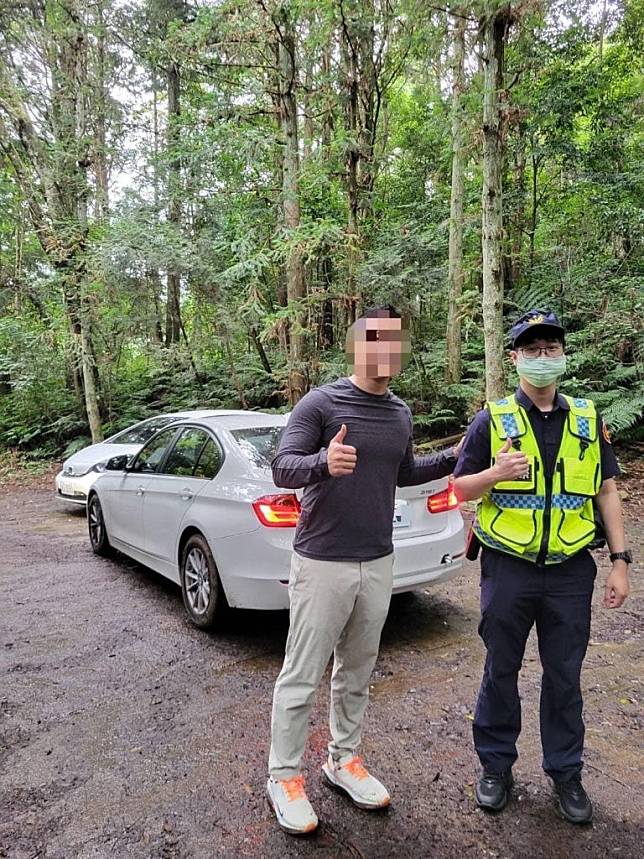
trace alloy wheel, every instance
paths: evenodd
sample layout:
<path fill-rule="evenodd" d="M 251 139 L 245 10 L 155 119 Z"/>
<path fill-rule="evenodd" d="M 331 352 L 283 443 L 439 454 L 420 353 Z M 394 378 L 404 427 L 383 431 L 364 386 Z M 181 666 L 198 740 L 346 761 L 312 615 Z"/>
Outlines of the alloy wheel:
<path fill-rule="evenodd" d="M 103 539 L 104 531 L 104 524 L 102 512 L 100 504 L 95 496 L 90 503 L 88 514 L 89 518 L 89 526 L 90 536 L 93 546 L 100 547 Z"/>
<path fill-rule="evenodd" d="M 205 554 L 199 547 L 195 546 L 188 553 L 185 564 L 185 575 L 186 593 L 191 610 L 197 615 L 205 614 L 210 601 L 210 572 Z"/>

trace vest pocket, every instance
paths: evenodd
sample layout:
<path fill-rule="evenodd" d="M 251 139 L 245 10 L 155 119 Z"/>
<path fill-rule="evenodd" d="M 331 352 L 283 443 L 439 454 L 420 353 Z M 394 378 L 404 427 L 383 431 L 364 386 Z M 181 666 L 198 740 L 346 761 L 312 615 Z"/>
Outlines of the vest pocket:
<path fill-rule="evenodd" d="M 589 540 L 595 531 L 595 523 L 594 519 L 588 519 L 579 511 L 569 510 L 563 509 L 562 516 L 557 532 L 557 537 L 562 544 L 567 547 L 573 547 L 581 543 L 585 545 Z"/>
<path fill-rule="evenodd" d="M 561 475 L 562 493 L 569 494 L 587 496 L 594 496 L 597 491 L 596 486 L 599 469 L 599 463 L 589 467 L 589 463 L 572 457 L 562 457 L 559 464 Z"/>
<path fill-rule="evenodd" d="M 527 455 L 528 461 L 528 472 L 526 477 L 512 480 L 501 481 L 495 484 L 493 488 L 494 492 L 516 493 L 529 494 L 535 494 L 537 487 L 537 473 L 539 464 L 535 456 Z M 497 461 L 494 457 L 493 464 Z"/>
<path fill-rule="evenodd" d="M 523 551 L 532 543 L 536 536 L 537 530 L 537 518 L 535 510 L 529 509 L 513 508 L 509 509 L 501 509 L 494 517 L 490 525 L 490 530 L 505 543 L 509 543 Z"/>

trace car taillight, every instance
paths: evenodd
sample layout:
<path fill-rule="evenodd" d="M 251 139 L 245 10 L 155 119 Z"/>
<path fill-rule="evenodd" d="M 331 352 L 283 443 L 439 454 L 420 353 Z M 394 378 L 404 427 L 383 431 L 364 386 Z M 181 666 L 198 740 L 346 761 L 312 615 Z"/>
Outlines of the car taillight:
<path fill-rule="evenodd" d="M 299 518 L 301 507 L 300 502 L 294 494 L 275 494 L 261 497 L 252 503 L 253 508 L 260 522 L 267 527 L 295 527 Z"/>
<path fill-rule="evenodd" d="M 457 496 L 451 483 L 447 488 L 437 493 L 430 495 L 427 500 L 427 508 L 429 512 L 433 514 L 445 512 L 458 508 L 459 504 Z"/>

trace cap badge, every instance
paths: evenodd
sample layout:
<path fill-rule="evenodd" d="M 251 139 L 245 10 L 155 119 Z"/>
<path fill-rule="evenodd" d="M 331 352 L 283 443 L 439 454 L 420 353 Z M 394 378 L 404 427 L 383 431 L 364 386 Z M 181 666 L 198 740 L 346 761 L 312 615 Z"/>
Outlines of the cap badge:
<path fill-rule="evenodd" d="M 538 324 L 543 323 L 544 319 L 544 317 L 541 313 L 537 315 L 532 317 L 527 320 L 530 325 Z"/>

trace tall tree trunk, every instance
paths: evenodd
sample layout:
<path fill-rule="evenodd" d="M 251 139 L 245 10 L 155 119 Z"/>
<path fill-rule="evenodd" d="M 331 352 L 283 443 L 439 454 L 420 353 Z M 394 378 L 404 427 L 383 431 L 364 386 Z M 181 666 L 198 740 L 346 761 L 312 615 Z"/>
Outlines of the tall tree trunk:
<path fill-rule="evenodd" d="M 393 14 L 390 3 L 375 4 L 372 0 L 339 0 L 341 77 L 344 118 L 347 140 L 345 161 L 348 210 L 347 235 L 347 273 L 348 313 L 350 323 L 355 318 L 357 306 L 363 302 L 356 285 L 356 271 L 362 255 L 363 226 L 373 215 L 373 190 L 376 177 L 375 147 L 383 96 L 380 77 L 385 63 Z M 376 30 L 380 44 L 376 52 Z M 393 77 L 387 83 L 391 85 Z"/>
<path fill-rule="evenodd" d="M 107 148 L 106 135 L 107 113 L 106 64 L 105 39 L 105 17 L 104 0 L 99 0 L 96 9 L 97 39 L 96 52 L 96 108 L 94 154 L 94 169 L 96 184 L 95 211 L 95 218 L 98 223 L 104 223 L 107 218 L 109 210 L 109 175 L 107 163 Z"/>
<path fill-rule="evenodd" d="M 152 170 L 153 192 L 153 202 L 155 221 L 155 225 L 159 223 L 160 209 L 160 189 L 159 168 L 160 146 L 160 135 L 158 111 L 159 83 L 156 70 L 152 70 L 152 92 L 153 120 L 152 135 L 153 157 Z M 150 296 L 152 300 L 152 323 L 149 327 L 149 336 L 154 343 L 164 344 L 164 323 L 162 301 L 162 284 L 159 269 L 150 267 L 146 272 L 146 281 L 149 285 Z"/>
<path fill-rule="evenodd" d="M 278 36 L 276 47 L 279 90 L 279 106 L 278 115 L 283 148 L 282 169 L 282 196 L 285 226 L 291 239 L 300 226 L 298 123 L 295 89 L 296 70 L 295 65 L 295 27 L 288 9 L 284 5 L 274 14 L 274 22 Z M 286 284 L 288 305 L 295 305 L 293 319 L 289 332 L 289 399 L 294 406 L 306 392 L 304 324 L 305 320 L 303 303 L 306 296 L 305 270 L 302 249 L 292 242 L 286 265 Z"/>
<path fill-rule="evenodd" d="M 145 278 L 152 307 L 151 317 L 148 326 L 148 337 L 156 344 L 163 345 L 164 341 L 163 320 L 163 310 L 161 297 L 162 291 L 162 285 L 158 270 L 155 268 L 151 268 L 146 271 Z"/>
<path fill-rule="evenodd" d="M 321 248 L 318 263 L 321 289 L 324 295 L 321 310 L 319 342 L 322 349 L 334 346 L 334 311 L 331 293 L 333 282 L 333 270 L 332 250 L 325 245 Z M 332 162 L 331 144 L 334 121 L 333 108 L 327 104 L 321 124 L 321 150 L 326 172 L 332 172 Z M 329 87 L 332 64 L 332 56 L 334 45 L 334 36 L 333 32 L 322 52 L 321 63 L 321 69 L 324 82 Z"/>
<path fill-rule="evenodd" d="M 483 182 L 482 203 L 483 313 L 486 371 L 486 397 L 491 400 L 501 397 L 505 391 L 505 379 L 503 363 L 503 231 L 502 198 L 503 136 L 500 104 L 500 92 L 503 86 L 504 50 L 510 11 L 509 4 L 497 10 L 494 4 L 489 4 L 482 30 L 484 75 L 483 114 Z"/>
<path fill-rule="evenodd" d="M 175 227 L 175 235 L 178 236 L 181 224 L 180 181 L 179 134 L 180 100 L 180 78 L 179 69 L 176 63 L 170 62 L 167 68 L 167 89 L 168 119 L 167 140 L 169 152 L 168 191 L 168 219 L 171 225 Z M 180 274 L 174 260 L 170 261 L 167 276 L 166 334 L 166 346 L 179 342 L 181 335 L 180 284 Z"/>
<path fill-rule="evenodd" d="M 525 127 L 523 123 L 519 123 L 517 131 L 517 137 L 515 161 L 515 174 L 514 183 L 517 200 L 513 220 L 513 231 L 511 257 L 511 274 L 513 286 L 519 284 L 523 274 L 523 240 L 525 229 L 526 176 L 526 150 Z"/>
<path fill-rule="evenodd" d="M 538 176 L 540 164 L 540 157 L 534 153 L 536 144 L 534 140 L 532 142 L 532 156 L 531 160 L 532 166 L 531 189 L 531 209 L 529 231 L 529 282 L 531 285 L 535 258 L 535 247 L 536 231 L 538 220 L 538 209 L 539 205 L 538 186 Z"/>
<path fill-rule="evenodd" d="M 347 230 L 347 290 L 349 305 L 349 322 L 354 321 L 357 301 L 356 272 L 360 254 L 359 249 L 360 242 L 359 223 L 359 170 L 358 166 L 360 157 L 359 146 L 359 110 L 358 69 L 357 54 L 348 29 L 348 23 L 344 21 L 341 43 L 343 74 L 345 87 L 344 102 L 345 126 L 347 136 L 346 151 L 346 180 L 348 211 Z"/>
<path fill-rule="evenodd" d="M 87 180 L 87 171 L 90 161 L 88 157 L 78 160 L 77 168 L 79 180 L 74 201 L 76 212 L 76 216 L 83 247 L 76 256 L 75 265 L 68 270 L 73 282 L 73 292 L 77 299 L 80 340 L 80 361 L 82 373 L 85 404 L 92 442 L 97 443 L 104 439 L 98 397 L 99 382 L 97 365 L 92 338 L 93 323 L 91 302 L 88 293 L 88 271 L 84 252 L 88 229 L 88 204 L 89 188 Z M 75 111 L 76 142 L 87 139 L 89 145 L 86 107 L 88 77 L 87 56 L 87 41 L 79 26 L 77 39 L 79 48 L 77 59 L 73 67 L 77 77 L 77 85 Z M 79 25 L 81 20 L 79 15 L 75 22 Z"/>
<path fill-rule="evenodd" d="M 102 441 L 104 437 L 102 428 L 98 397 L 96 365 L 92 342 L 92 316 L 90 303 L 81 285 L 80 322 L 80 343 L 81 363 L 85 396 L 85 404 L 93 444 Z"/>
<path fill-rule="evenodd" d="M 598 40 L 598 54 L 599 62 L 601 63 L 603 59 L 604 43 L 607 20 L 607 4 L 606 0 L 603 0 Z"/>
<path fill-rule="evenodd" d="M 258 331 L 255 327 L 250 327 L 249 334 L 250 339 L 257 353 L 263 368 L 267 374 L 272 374 L 272 369 L 267 355 L 263 345 L 260 339 Z"/>
<path fill-rule="evenodd" d="M 305 90 L 303 102 L 303 110 L 304 112 L 302 126 L 302 153 L 305 161 L 310 158 L 312 153 L 314 134 L 314 126 L 312 112 L 311 94 L 313 87 L 312 58 L 308 56 L 305 74 Z"/>
<path fill-rule="evenodd" d="M 39 136 L 24 92 L 14 84 L 13 71 L 0 53 L 0 88 L 3 92 L 4 105 L 15 136 L 13 140 L 0 113 L 0 145 L 10 164 L 27 201 L 36 236 L 59 278 L 75 356 L 70 372 L 75 389 L 81 393 L 94 441 L 102 440 L 99 412 L 96 369 L 91 336 L 91 310 L 82 308 L 82 299 L 87 277 L 86 265 L 88 188 L 87 172 L 91 162 L 91 140 L 86 113 L 86 102 L 91 91 L 88 69 L 87 24 L 83 5 L 77 0 L 69 0 L 64 4 L 34 4 L 32 12 L 37 21 L 38 49 L 47 68 L 49 100 L 44 109 L 54 145 Z"/>
<path fill-rule="evenodd" d="M 448 288 L 448 310 L 446 340 L 446 382 L 451 383 L 459 382 L 461 378 L 461 324 L 459 302 L 464 284 L 463 253 L 464 171 L 465 167 L 464 140 L 463 93 L 465 86 L 465 17 L 456 14 L 453 18 L 453 80 L 452 103 L 452 165 L 449 243 Z"/>
<path fill-rule="evenodd" d="M 360 31 L 358 42 L 360 46 L 359 95 L 360 127 L 358 153 L 358 184 L 360 189 L 359 204 L 361 220 L 363 224 L 370 218 L 373 211 L 373 191 L 376 174 L 374 160 L 374 151 L 376 139 L 376 131 L 380 110 L 380 96 L 374 59 L 375 25 L 372 3 L 368 3 L 366 16 Z"/>

